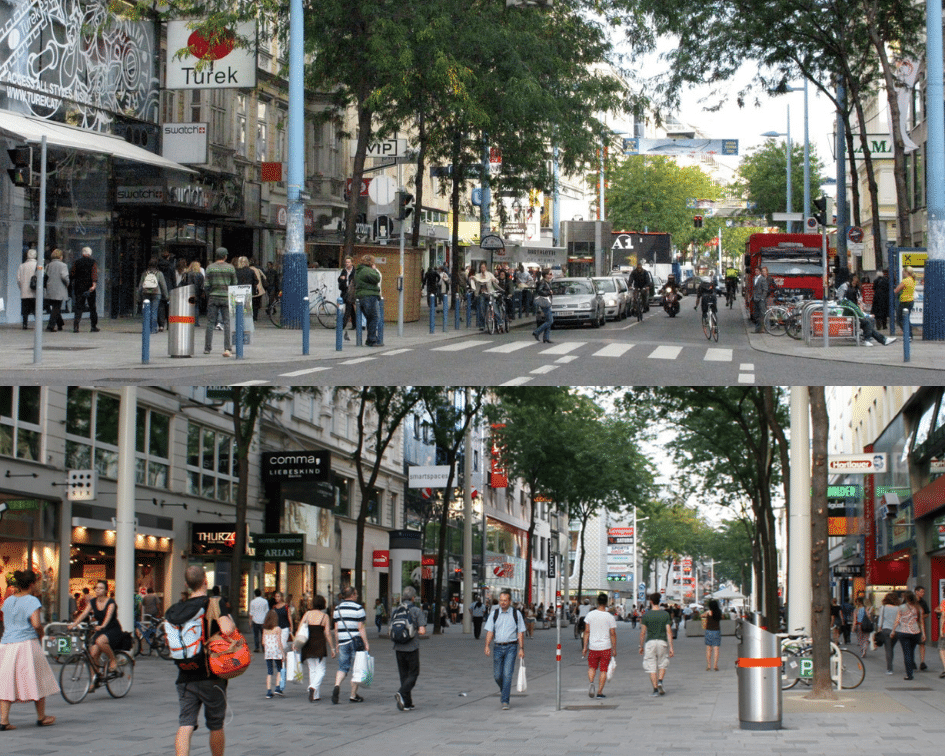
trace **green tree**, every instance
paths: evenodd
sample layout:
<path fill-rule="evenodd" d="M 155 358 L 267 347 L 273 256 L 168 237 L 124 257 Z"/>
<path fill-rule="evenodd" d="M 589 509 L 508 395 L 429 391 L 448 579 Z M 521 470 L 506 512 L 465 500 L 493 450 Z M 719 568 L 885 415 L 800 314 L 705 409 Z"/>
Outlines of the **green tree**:
<path fill-rule="evenodd" d="M 709 542 L 706 556 L 714 560 L 713 570 L 717 583 L 731 581 L 740 586 L 747 592 L 751 583 L 752 543 L 754 536 L 754 524 L 752 518 L 743 516 L 735 520 L 725 520 Z"/>
<path fill-rule="evenodd" d="M 785 144 L 769 139 L 760 146 L 748 152 L 743 158 L 738 171 L 739 181 L 736 185 L 748 202 L 754 204 L 754 212 L 765 216 L 769 224 L 773 225 L 772 213 L 786 211 L 786 157 Z M 804 180 L 803 145 L 793 141 L 791 179 L 792 211 L 803 210 Z M 821 174 L 823 166 L 812 144 L 809 155 L 810 163 L 810 196 L 816 199 L 824 179 Z M 798 223 L 793 227 L 798 230 Z"/>
<path fill-rule="evenodd" d="M 710 538 L 710 530 L 696 510 L 686 505 L 683 501 L 677 499 L 670 501 L 660 501 L 648 509 L 648 519 L 641 524 L 640 543 L 640 550 L 644 565 L 661 561 L 666 563 L 664 590 L 668 589 L 672 564 L 686 555 L 698 560 L 705 556 Z"/>

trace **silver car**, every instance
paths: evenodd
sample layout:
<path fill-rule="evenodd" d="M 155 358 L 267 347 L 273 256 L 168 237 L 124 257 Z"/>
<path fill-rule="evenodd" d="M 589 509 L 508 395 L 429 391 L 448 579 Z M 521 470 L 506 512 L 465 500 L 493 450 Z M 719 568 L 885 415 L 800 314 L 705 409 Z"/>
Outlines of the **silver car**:
<path fill-rule="evenodd" d="M 627 317 L 629 309 L 629 291 L 626 281 L 617 275 L 612 277 L 596 277 L 592 279 L 604 298 L 606 319 L 618 321 Z"/>
<path fill-rule="evenodd" d="M 604 297 L 591 278 L 559 278 L 551 281 L 552 299 L 552 310 L 554 318 L 554 325 L 576 324 L 581 325 L 588 324 L 597 329 L 606 323 L 606 315 Z M 540 325 L 543 321 L 543 315 L 540 309 L 537 315 L 537 321 Z"/>

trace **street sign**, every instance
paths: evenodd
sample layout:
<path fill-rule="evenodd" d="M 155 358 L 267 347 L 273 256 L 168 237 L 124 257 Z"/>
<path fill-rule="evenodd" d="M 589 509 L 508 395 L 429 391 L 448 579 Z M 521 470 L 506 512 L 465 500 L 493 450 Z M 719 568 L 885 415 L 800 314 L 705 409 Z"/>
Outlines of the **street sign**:
<path fill-rule="evenodd" d="M 786 213 L 776 212 L 772 214 L 772 220 L 777 221 L 803 221 L 803 214 L 799 212 L 795 213 Z"/>
<path fill-rule="evenodd" d="M 390 139 L 379 142 L 369 144 L 367 148 L 366 157 L 375 158 L 383 158 L 396 157 L 400 156 L 406 152 L 406 139 Z M 349 141 L 349 149 L 350 157 L 355 157 L 357 149 L 357 140 L 353 139 Z"/>
<path fill-rule="evenodd" d="M 818 229 L 819 224 L 816 218 L 812 217 L 807 217 L 804 222 L 805 222 L 805 228 L 807 231 L 814 232 Z"/>
<path fill-rule="evenodd" d="M 490 234 L 483 237 L 480 243 L 480 248 L 490 250 L 499 250 L 506 249 L 501 237 L 494 234 Z"/>
<path fill-rule="evenodd" d="M 304 560 L 304 534 L 287 533 L 289 534 L 253 534 L 253 547 L 255 551 L 255 561 L 282 562 L 298 562 Z"/>
<path fill-rule="evenodd" d="M 857 244 L 863 242 L 864 237 L 864 233 L 862 228 L 857 226 L 852 226 L 848 229 L 847 236 L 848 240 L 853 243 Z"/>
<path fill-rule="evenodd" d="M 379 205 L 390 205 L 394 200 L 397 189 L 397 184 L 396 180 L 388 176 L 378 176 L 372 180 L 368 188 L 368 197 L 375 203 Z"/>

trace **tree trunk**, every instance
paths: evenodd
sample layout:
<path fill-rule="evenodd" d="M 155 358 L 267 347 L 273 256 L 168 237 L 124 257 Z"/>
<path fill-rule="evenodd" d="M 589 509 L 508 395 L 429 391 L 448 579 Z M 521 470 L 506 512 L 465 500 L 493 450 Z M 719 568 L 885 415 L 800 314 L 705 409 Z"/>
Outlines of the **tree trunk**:
<path fill-rule="evenodd" d="M 451 241 L 452 267 L 452 279 L 455 291 L 462 297 L 466 296 L 466 291 L 459 291 L 459 270 L 460 266 L 459 253 L 459 209 L 460 187 L 463 175 L 463 171 L 459 165 L 460 155 L 460 137 L 458 133 L 454 138 L 452 160 L 452 180 L 450 205 L 452 216 Z"/>
<path fill-rule="evenodd" d="M 862 104 L 858 96 L 851 92 L 854 101 L 860 133 L 860 139 L 863 151 L 864 168 L 869 189 L 874 252 L 877 268 L 882 270 L 884 257 L 883 250 L 883 240 L 881 236 L 881 225 L 878 194 L 878 186 L 874 172 L 872 158 L 868 143 L 867 124 Z"/>
<path fill-rule="evenodd" d="M 436 569 L 437 573 L 435 584 L 435 592 L 432 603 L 434 616 L 433 620 L 434 634 L 442 633 L 440 608 L 443 600 L 443 589 L 444 577 L 447 567 L 445 563 L 446 557 L 447 530 L 449 515 L 449 508 L 453 486 L 456 459 L 455 454 L 448 450 L 447 463 L 450 469 L 446 487 L 443 491 L 443 502 L 440 520 Z"/>
<path fill-rule="evenodd" d="M 830 575 L 828 545 L 827 504 L 827 491 L 828 475 L 827 466 L 828 422 L 824 387 L 809 387 L 811 414 L 812 442 L 812 488 L 811 511 L 812 547 L 812 600 L 813 678 L 811 691 L 806 698 L 815 699 L 836 699 L 832 684 L 830 664 Z"/>
<path fill-rule="evenodd" d="M 354 248 L 361 182 L 364 174 L 364 167 L 368 145 L 372 135 L 373 110 L 365 105 L 363 98 L 358 106 L 358 135 L 356 151 L 352 173 L 352 180 L 347 212 L 344 242 L 344 257 L 354 256 Z"/>
<path fill-rule="evenodd" d="M 238 484 L 235 510 L 236 518 L 234 546 L 231 560 L 229 593 L 228 598 L 231 609 L 235 616 L 239 615 L 242 561 L 246 551 L 246 517 L 248 502 L 248 438 L 244 444 L 242 417 L 242 387 L 232 387 L 234 439 L 238 454 Z"/>
<path fill-rule="evenodd" d="M 579 573 L 577 599 L 580 606 L 583 585 L 584 564 L 585 552 L 585 536 L 587 521 L 590 516 L 586 514 L 582 517 L 582 521 L 580 537 L 580 550 Z"/>
<path fill-rule="evenodd" d="M 530 498 L 530 524 L 527 537 L 525 565 L 526 563 L 526 604 L 532 603 L 532 567 L 533 541 L 536 524 L 535 499 L 535 485 L 533 481 L 529 484 Z"/>
<path fill-rule="evenodd" d="M 426 128 L 426 117 L 422 111 L 418 116 L 417 122 L 418 140 L 417 169 L 414 189 L 415 199 L 410 240 L 410 247 L 419 248 L 421 216 L 421 210 L 423 198 L 424 178 L 426 170 L 427 137 Z"/>

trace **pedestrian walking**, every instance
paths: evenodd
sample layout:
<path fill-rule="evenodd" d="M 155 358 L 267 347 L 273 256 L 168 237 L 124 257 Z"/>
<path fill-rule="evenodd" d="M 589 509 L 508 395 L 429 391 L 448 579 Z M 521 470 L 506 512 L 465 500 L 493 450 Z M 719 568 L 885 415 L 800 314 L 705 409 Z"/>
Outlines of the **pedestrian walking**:
<path fill-rule="evenodd" d="M 254 276 L 252 302 L 253 322 L 258 321 L 258 317 L 262 302 L 262 298 L 266 290 L 267 283 L 265 274 L 256 264 L 254 258 L 250 257 L 248 261 L 249 267 Z"/>
<path fill-rule="evenodd" d="M 356 299 L 360 301 L 362 310 L 367 320 L 367 335 L 365 343 L 367 347 L 375 347 L 382 346 L 379 334 L 380 310 L 380 287 L 381 275 L 377 269 L 373 256 L 369 254 L 364 254 L 354 273 Z"/>
<path fill-rule="evenodd" d="M 335 658 L 336 652 L 331 637 L 329 617 L 326 611 L 327 602 L 324 596 L 316 595 L 312 601 L 312 607 L 300 618 L 299 627 L 306 626 L 308 637 L 301 649 L 301 659 L 308 666 L 309 678 L 308 700 L 313 703 L 320 700 L 320 687 L 326 673 L 327 667 L 326 658 L 330 650 L 331 657 Z"/>
<path fill-rule="evenodd" d="M 139 301 L 143 303 L 145 299 L 149 300 L 152 308 L 157 308 L 157 315 L 158 331 L 163 333 L 167 320 L 166 309 L 163 304 L 168 299 L 168 286 L 165 274 L 159 269 L 158 258 L 151 257 L 139 280 L 138 289 Z"/>
<path fill-rule="evenodd" d="M 282 592 L 276 591 L 273 595 L 274 600 L 271 609 L 276 612 L 277 620 L 281 636 L 281 644 L 284 649 L 293 635 L 293 624 L 290 610 L 290 606 L 284 599 Z M 284 692 L 286 680 L 284 675 L 281 680 L 280 691 L 280 695 Z"/>
<path fill-rule="evenodd" d="M 179 726 L 175 740 L 176 756 L 189 756 L 192 735 L 197 726 L 197 719 L 202 705 L 209 738 L 211 756 L 223 756 L 225 744 L 224 723 L 227 706 L 227 690 L 228 680 L 217 677 L 208 667 L 205 647 L 193 657 L 175 661 L 178 666 L 177 688 L 180 706 L 179 715 Z M 199 565 L 190 565 L 184 572 L 185 581 L 191 592 L 189 598 L 169 608 L 166 614 L 168 620 L 180 624 L 199 615 L 203 640 L 217 633 L 226 639 L 237 630 L 225 598 L 213 599 L 219 602 L 219 620 L 208 620 L 207 611 L 211 600 L 208 594 L 208 584 L 204 568 Z"/>
<path fill-rule="evenodd" d="M 194 324 L 195 328 L 199 328 L 199 316 L 201 307 L 201 303 L 205 297 L 205 286 L 204 275 L 199 262 L 195 260 L 185 268 L 179 280 L 179 286 L 185 286 L 190 285 L 194 286 Z"/>
<path fill-rule="evenodd" d="M 380 598 L 375 599 L 374 615 L 374 619 L 378 634 L 380 635 L 385 613 L 385 608 Z"/>
<path fill-rule="evenodd" d="M 63 253 L 61 249 L 56 248 L 51 251 L 51 259 L 46 271 L 45 280 L 45 295 L 44 300 L 50 305 L 50 316 L 46 330 L 50 332 L 62 331 L 64 324 L 61 314 L 63 300 L 68 299 L 68 292 L 70 281 L 68 266 L 63 262 Z"/>
<path fill-rule="evenodd" d="M 919 622 L 922 629 L 922 637 L 918 645 L 920 656 L 920 662 L 918 666 L 919 671 L 925 671 L 928 669 L 925 661 L 926 639 L 930 630 L 926 623 L 930 615 L 930 609 L 928 604 L 925 599 L 925 588 L 922 586 L 916 586 L 915 591 L 918 606 L 921 613 L 920 615 Z"/>
<path fill-rule="evenodd" d="M 766 310 L 766 303 L 769 292 L 768 290 L 769 280 L 767 267 L 761 268 L 756 267 L 752 291 L 752 302 L 753 312 L 752 319 L 756 325 L 755 332 L 760 334 L 763 330 L 764 315 Z"/>
<path fill-rule="evenodd" d="M 35 306 L 36 302 L 36 289 L 38 285 L 36 276 L 37 264 L 37 250 L 29 249 L 26 254 L 26 259 L 17 269 L 17 282 L 20 290 L 21 306 L 22 330 L 28 330 L 28 320 L 31 315 L 36 316 Z"/>
<path fill-rule="evenodd" d="M 938 641 L 938 650 L 941 662 L 944 670 L 939 674 L 939 678 L 945 678 L 945 600 L 943 600 L 936 610 L 938 617 L 939 626 Z"/>
<path fill-rule="evenodd" d="M 36 724 L 41 727 L 53 725 L 56 718 L 45 714 L 46 697 L 60 690 L 41 646 L 44 630 L 41 621 L 42 604 L 37 595 L 40 585 L 39 574 L 30 570 L 13 572 L 14 592 L 5 599 L 2 606 L 4 621 L 3 637 L 0 641 L 0 731 L 17 729 L 9 720 L 13 702 L 33 701 L 36 709 Z"/>
<path fill-rule="evenodd" d="M 640 647 L 639 653 L 643 656 L 643 669 L 649 674 L 653 689 L 652 696 L 660 696 L 665 695 L 663 683 L 670 659 L 674 656 L 670 616 L 668 612 L 660 608 L 660 592 L 655 592 L 647 596 L 651 607 L 641 616 Z"/>
<path fill-rule="evenodd" d="M 215 262 L 208 266 L 205 276 L 206 288 L 208 297 L 207 320 L 204 354 L 210 354 L 212 350 L 212 343 L 214 328 L 218 318 L 222 318 L 224 338 L 224 346 L 223 357 L 231 357 L 231 337 L 229 315 L 229 294 L 228 287 L 238 285 L 235 268 L 227 262 L 228 250 L 224 247 L 218 247 L 215 252 Z"/>
<path fill-rule="evenodd" d="M 582 657 L 587 659 L 589 686 L 588 694 L 590 698 L 605 698 L 604 689 L 607 679 L 607 674 L 610 663 L 616 656 L 616 619 L 607 609 L 608 598 L 606 593 L 599 593 L 596 610 L 589 612 L 585 620 Z M 595 677 L 599 671 L 599 680 L 595 685 Z"/>
<path fill-rule="evenodd" d="M 260 652 L 263 627 L 264 622 L 270 608 L 268 600 L 262 596 L 261 589 L 256 588 L 254 592 L 254 597 L 249 606 L 249 613 L 253 629 L 254 645 L 254 652 Z"/>
<path fill-rule="evenodd" d="M 485 604 L 481 601 L 479 596 L 477 595 L 474 602 L 471 607 L 471 615 L 473 627 L 474 637 L 476 640 L 480 639 L 482 627 L 486 610 Z"/>
<path fill-rule="evenodd" d="M 419 644 L 417 637 L 426 635 L 426 618 L 422 610 L 415 606 L 416 589 L 408 585 L 402 592 L 402 603 L 392 611 L 390 621 L 390 635 L 394 648 L 401 686 L 395 694 L 396 707 L 401 711 L 411 711 L 415 708 L 412 698 L 412 691 L 419 677 Z"/>
<path fill-rule="evenodd" d="M 285 646 L 282 641 L 282 632 L 279 626 L 279 617 L 274 609 L 270 609 L 267 613 L 263 624 L 262 641 L 266 663 L 267 672 L 266 679 L 266 698 L 271 699 L 276 695 L 283 697 L 285 684 L 284 666 L 285 662 Z M 275 676 L 275 688 L 273 688 L 272 680 Z"/>
<path fill-rule="evenodd" d="M 884 330 L 888 327 L 889 303 L 889 295 L 890 289 L 888 275 L 888 270 L 884 269 L 876 278 L 873 282 L 873 297 L 871 309 L 871 313 L 874 317 L 877 329 Z"/>
<path fill-rule="evenodd" d="M 536 341 L 543 341 L 551 344 L 550 333 L 554 321 L 552 307 L 553 293 L 551 287 L 552 273 L 550 269 L 544 271 L 541 279 L 536 286 L 534 294 L 534 306 L 541 310 L 543 315 L 543 323 L 534 330 L 532 334 Z"/>
<path fill-rule="evenodd" d="M 332 704 L 338 704 L 340 696 L 340 685 L 352 668 L 355 655 L 358 651 L 370 651 L 364 623 L 366 617 L 364 609 L 358 602 L 358 591 L 349 585 L 341 593 L 341 601 L 335 608 L 333 615 L 335 634 L 335 646 L 337 650 L 339 668 L 336 674 L 332 695 Z M 364 700 L 358 693 L 358 683 L 352 680 L 349 702 L 360 703 Z"/>
<path fill-rule="evenodd" d="M 883 599 L 876 625 L 882 636 L 886 662 L 886 675 L 893 675 L 894 647 L 896 640 L 892 633 L 898 613 L 898 607 L 900 600 L 897 594 L 893 592 L 887 592 Z"/>
<path fill-rule="evenodd" d="M 915 647 L 920 641 L 925 639 L 924 627 L 920 624 L 921 613 L 915 593 L 908 591 L 903 596 L 903 602 L 899 607 L 891 635 L 897 637 L 903 650 L 903 655 L 906 673 L 905 680 L 913 680 L 916 666 L 914 658 Z"/>
<path fill-rule="evenodd" d="M 493 669 L 494 679 L 500 690 L 501 708 L 507 711 L 510 707 L 510 699 L 516 652 L 519 659 L 524 659 L 524 634 L 526 629 L 524 619 L 519 611 L 512 607 L 511 591 L 503 590 L 500 594 L 498 607 L 491 612 L 485 623 L 486 634 L 485 647 L 485 656 L 493 655 Z M 494 651 L 490 646 L 495 639 Z"/>
<path fill-rule="evenodd" d="M 865 605 L 865 599 L 858 595 L 855 600 L 854 621 L 853 629 L 856 635 L 860 656 L 866 658 L 870 645 L 870 632 L 864 629 L 864 622 L 869 621 L 869 612 Z"/>
<path fill-rule="evenodd" d="M 346 257 L 344 261 L 344 266 L 338 278 L 339 295 L 343 299 L 345 307 L 343 318 L 343 330 L 349 322 L 351 330 L 355 330 L 356 326 L 355 321 L 355 310 L 356 288 L 352 286 L 355 268 L 351 257 Z M 346 331 L 343 338 L 346 340 L 351 340 Z"/>
<path fill-rule="evenodd" d="M 704 618 L 705 617 L 704 637 L 706 649 L 706 671 L 712 669 L 719 672 L 719 658 L 721 642 L 721 621 L 723 614 L 717 599 L 709 599 L 706 603 Z"/>
<path fill-rule="evenodd" d="M 97 296 L 97 290 L 98 270 L 96 261 L 92 257 L 92 249 L 87 246 L 82 248 L 81 257 L 74 262 L 69 274 L 72 284 L 74 304 L 74 332 L 78 332 L 83 312 L 88 309 L 91 328 L 91 332 L 99 332 L 97 325 L 98 319 L 96 302 Z"/>

